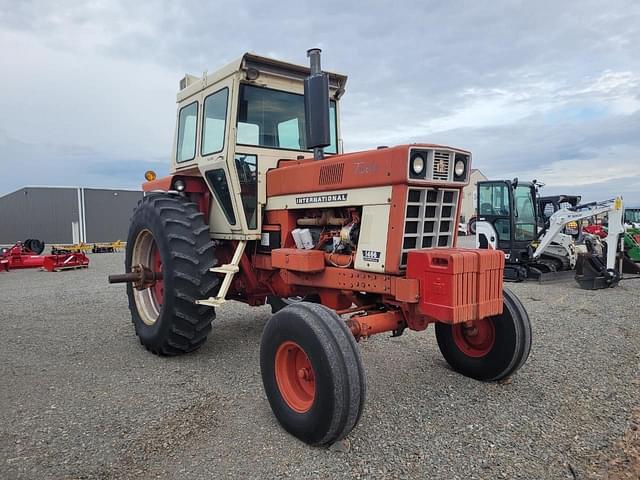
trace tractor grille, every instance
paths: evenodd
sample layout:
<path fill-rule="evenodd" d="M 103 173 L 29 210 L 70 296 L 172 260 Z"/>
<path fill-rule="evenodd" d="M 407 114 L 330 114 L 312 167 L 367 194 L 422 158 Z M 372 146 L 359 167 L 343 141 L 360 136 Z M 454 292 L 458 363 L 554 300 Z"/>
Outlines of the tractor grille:
<path fill-rule="evenodd" d="M 451 160 L 451 152 L 435 151 L 433 159 L 433 174 L 432 176 L 433 180 L 439 180 L 446 181 L 450 180 L 449 176 Z"/>
<path fill-rule="evenodd" d="M 441 247 L 451 247 L 457 226 L 456 214 L 459 191 L 451 189 L 419 188 L 410 188 L 408 192 L 400 268 L 406 268 L 407 252 L 414 249 Z"/>
<path fill-rule="evenodd" d="M 344 169 L 344 163 L 337 163 L 335 164 L 325 165 L 320 168 L 319 179 L 319 185 L 340 184 L 342 181 Z"/>

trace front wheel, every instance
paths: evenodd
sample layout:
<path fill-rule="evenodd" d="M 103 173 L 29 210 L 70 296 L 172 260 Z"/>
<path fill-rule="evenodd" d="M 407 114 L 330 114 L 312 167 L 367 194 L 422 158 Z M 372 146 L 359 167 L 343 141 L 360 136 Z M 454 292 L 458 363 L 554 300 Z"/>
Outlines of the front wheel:
<path fill-rule="evenodd" d="M 285 430 L 310 445 L 329 445 L 347 436 L 359 420 L 365 400 L 365 377 L 357 345 L 353 336 L 343 320 L 334 312 L 321 305 L 299 302 L 286 307 L 272 317 L 266 325 L 261 341 L 260 356 L 261 371 L 265 392 L 274 414 Z"/>
<path fill-rule="evenodd" d="M 484 381 L 494 381 L 506 378 L 516 372 L 526 361 L 530 351 L 532 335 L 529 317 L 522 304 L 514 293 L 505 288 L 503 292 L 504 296 L 504 306 L 502 314 L 476 321 L 469 325 L 437 323 L 435 328 L 437 342 L 442 355 L 452 368 L 465 376 Z"/>

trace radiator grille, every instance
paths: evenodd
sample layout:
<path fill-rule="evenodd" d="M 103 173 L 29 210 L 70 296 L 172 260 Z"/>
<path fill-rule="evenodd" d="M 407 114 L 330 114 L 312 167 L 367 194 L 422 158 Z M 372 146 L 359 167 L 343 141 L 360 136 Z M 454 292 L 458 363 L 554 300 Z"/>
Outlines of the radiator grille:
<path fill-rule="evenodd" d="M 338 184 L 342 182 L 344 167 L 344 163 L 335 163 L 337 164 L 325 165 L 320 168 L 319 179 L 319 185 L 325 185 Z"/>
<path fill-rule="evenodd" d="M 449 175 L 450 171 L 451 157 L 451 153 L 443 151 L 434 151 L 433 170 L 433 180 L 441 180 L 446 181 L 450 180 Z"/>
<path fill-rule="evenodd" d="M 406 268 L 407 252 L 414 249 L 441 247 L 452 247 L 454 235 L 457 228 L 457 221 L 456 216 L 459 191 L 451 189 L 419 188 L 410 188 L 408 192 L 400 268 Z"/>

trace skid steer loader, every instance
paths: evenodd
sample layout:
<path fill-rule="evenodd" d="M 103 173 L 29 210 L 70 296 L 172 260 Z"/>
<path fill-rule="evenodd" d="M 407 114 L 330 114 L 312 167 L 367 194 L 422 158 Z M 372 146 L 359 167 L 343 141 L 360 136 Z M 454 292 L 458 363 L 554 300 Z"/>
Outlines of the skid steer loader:
<path fill-rule="evenodd" d="M 407 329 L 421 331 L 433 322 L 439 350 L 454 370 L 477 380 L 496 381 L 514 374 L 527 360 L 532 339 L 529 318 L 517 296 L 503 286 L 504 254 L 498 251 L 455 248 L 462 189 L 469 182 L 472 154 L 460 148 L 422 143 L 350 153 L 342 152 L 339 103 L 345 91 L 346 75 L 321 72 L 319 49 L 308 50 L 309 68 L 249 54 L 212 74 L 199 77 L 188 75 L 181 80 L 171 174 L 161 179 L 147 171 L 144 197 L 132 217 L 127 243 L 125 273 L 109 277 L 112 283 L 126 282 L 129 307 L 137 336 L 147 349 L 158 355 L 177 355 L 197 350 L 214 330 L 225 326 L 214 322 L 215 309 L 230 299 L 255 306 L 270 302 L 275 313 L 264 328 L 260 349 L 260 365 L 265 394 L 277 419 L 287 431 L 311 445 L 327 445 L 345 437 L 355 426 L 363 411 L 366 387 L 357 341 L 385 331 L 397 337 Z"/>

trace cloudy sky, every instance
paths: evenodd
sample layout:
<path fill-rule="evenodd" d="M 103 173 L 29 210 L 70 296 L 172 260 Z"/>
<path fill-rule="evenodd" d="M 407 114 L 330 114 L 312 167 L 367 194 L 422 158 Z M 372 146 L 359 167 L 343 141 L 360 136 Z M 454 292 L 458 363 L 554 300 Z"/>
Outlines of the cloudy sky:
<path fill-rule="evenodd" d="M 306 64 L 305 50 L 316 45 L 323 49 L 323 67 L 350 75 L 342 106 L 344 143 L 346 151 L 417 141 L 446 143 L 474 151 L 475 165 L 491 178 L 537 179 L 547 184 L 544 193 L 577 193 L 588 199 L 604 199 L 621 192 L 627 203 L 640 203 L 640 1 L 431 1 L 305 2 L 300 0 L 271 2 L 159 1 L 62 1 L 0 0 L 0 195 L 29 184 L 137 187 L 146 168 L 167 172 L 175 118 L 175 93 L 182 74 L 210 72 L 248 51 Z"/>

